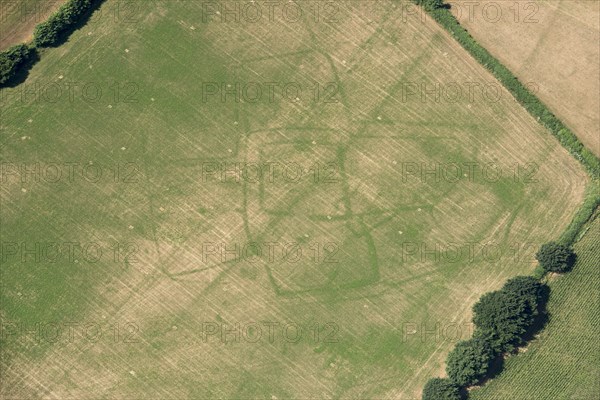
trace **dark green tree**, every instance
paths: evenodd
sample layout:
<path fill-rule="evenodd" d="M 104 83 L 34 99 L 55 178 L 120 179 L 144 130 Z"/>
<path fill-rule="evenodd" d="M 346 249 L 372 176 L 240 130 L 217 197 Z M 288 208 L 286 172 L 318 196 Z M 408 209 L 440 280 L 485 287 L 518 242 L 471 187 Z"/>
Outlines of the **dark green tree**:
<path fill-rule="evenodd" d="M 473 321 L 475 325 L 475 336 L 486 339 L 495 353 L 499 354 L 506 351 L 511 351 L 522 342 L 521 338 L 533 322 L 533 312 L 530 308 L 527 300 L 513 293 L 506 291 L 496 291 L 484 294 L 473 308 Z"/>
<path fill-rule="evenodd" d="M 450 379 L 458 386 L 469 386 L 478 383 L 486 374 L 493 358 L 494 354 L 488 342 L 481 338 L 476 337 L 468 340 L 459 342 L 448 356 L 446 362 L 446 371 Z"/>
<path fill-rule="evenodd" d="M 573 266 L 575 259 L 575 253 L 568 247 L 555 242 L 549 242 L 541 246 L 541 247 L 536 254 L 536 258 L 544 270 L 548 272 L 556 272 L 561 273 L 569 271 Z"/>
<path fill-rule="evenodd" d="M 445 378 L 432 378 L 425 384 L 422 395 L 422 400 L 460 400 L 459 388 L 449 379 Z"/>
<path fill-rule="evenodd" d="M 427 11 L 432 11 L 436 9 L 442 8 L 444 5 L 443 0 L 414 0 L 416 4 L 420 5 L 421 6 Z"/>
<path fill-rule="evenodd" d="M 539 281 L 532 276 L 518 276 L 508 280 L 503 287 L 502 291 L 514 294 L 522 298 L 526 301 L 529 308 L 535 316 L 537 313 L 538 305 L 541 299 L 543 286 Z"/>
<path fill-rule="evenodd" d="M 37 25 L 34 30 L 34 38 L 33 42 L 36 47 L 50 47 L 58 44 L 62 36 L 69 34 L 85 17 L 100 0 L 69 0 L 45 21 Z"/>
<path fill-rule="evenodd" d="M 7 50 L 0 53 L 0 86 L 2 86 L 16 75 L 19 69 L 19 67 L 28 61 L 32 51 L 29 47 L 23 44 L 22 44 L 11 47 Z"/>

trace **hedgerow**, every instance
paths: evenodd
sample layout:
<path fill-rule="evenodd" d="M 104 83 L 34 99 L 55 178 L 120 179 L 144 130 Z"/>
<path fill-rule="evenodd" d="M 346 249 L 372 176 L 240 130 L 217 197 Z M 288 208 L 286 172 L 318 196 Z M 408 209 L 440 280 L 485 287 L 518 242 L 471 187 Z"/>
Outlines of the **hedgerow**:
<path fill-rule="evenodd" d="M 523 344 L 523 338 L 525 334 L 532 325 L 538 313 L 539 303 L 542 298 L 542 285 L 532 277 L 520 276 L 508 280 L 501 290 L 485 293 L 473 307 L 473 322 L 475 326 L 474 336 L 485 340 L 496 354 L 512 351 L 518 346 Z"/>
<path fill-rule="evenodd" d="M 482 338 L 475 337 L 468 340 L 459 342 L 448 356 L 446 363 L 446 371 L 451 381 L 458 386 L 468 386 L 476 384 L 486 375 L 494 355 L 493 349 L 490 347 L 489 342 Z"/>
<path fill-rule="evenodd" d="M 71 33 L 74 27 L 81 22 L 83 18 L 89 14 L 96 0 L 70 0 L 63 5 L 52 15 L 45 21 L 35 26 L 33 44 L 37 47 L 49 47 L 57 45 L 61 38 Z"/>
<path fill-rule="evenodd" d="M 431 378 L 425 385 L 423 391 L 422 400 L 460 400 L 461 398 L 460 393 L 458 388 L 451 380 L 444 378 Z"/>
<path fill-rule="evenodd" d="M 583 227 L 590 219 L 596 210 L 600 205 L 600 182 L 597 180 L 593 180 L 586 190 L 583 204 L 580 207 L 570 223 L 559 239 L 558 242 L 566 246 L 572 246 L 578 239 L 581 233 Z"/>
<path fill-rule="evenodd" d="M 540 265 L 531 277 L 519 277 L 509 280 L 501 290 L 485 294 L 473 308 L 475 329 L 474 338 L 485 344 L 479 353 L 471 351 L 465 353 L 465 349 L 473 350 L 474 346 L 461 343 L 451 352 L 447 361 L 447 368 L 456 385 L 463 387 L 481 380 L 487 369 L 484 359 L 486 344 L 490 347 L 497 357 L 523 343 L 523 336 L 533 324 L 544 299 L 541 293 L 550 289 L 539 282 L 544 276 L 547 269 Z M 417 4 L 421 5 L 429 15 L 451 34 L 472 56 L 494 75 L 513 96 L 532 116 L 552 133 L 559 141 L 584 167 L 592 178 L 592 182 L 586 193 L 584 202 L 558 242 L 566 248 L 575 242 L 585 223 L 589 220 L 600 203 L 600 195 L 597 188 L 600 177 L 600 160 L 584 146 L 579 140 L 517 77 L 486 50 L 462 27 L 446 5 L 436 0 L 412 0 Z M 467 357 L 466 361 L 460 362 L 459 355 Z M 474 354 L 481 356 L 474 358 Z"/>
<path fill-rule="evenodd" d="M 46 20 L 35 27 L 32 45 L 20 44 L 12 47 L 7 50 L 0 53 L 0 88 L 4 87 L 26 68 L 29 68 L 39 60 L 37 49 L 59 45 L 61 41 L 70 35 L 73 30 L 80 26 L 93 11 L 99 5 L 105 0 L 69 0 Z"/>
<path fill-rule="evenodd" d="M 500 290 L 484 294 L 473 307 L 473 321 L 475 328 L 473 338 L 459 342 L 449 354 L 446 360 L 446 371 L 450 380 L 458 389 L 477 384 L 485 378 L 494 359 L 506 352 L 512 351 L 524 342 L 524 337 L 534 324 L 540 309 L 544 307 L 546 299 L 544 293 L 549 289 L 532 276 L 518 276 L 508 280 Z M 437 381 L 429 384 L 438 389 L 444 385 Z M 423 390 L 423 399 L 428 398 Z"/>
<path fill-rule="evenodd" d="M 3 86 L 16 76 L 21 66 L 29 61 L 31 55 L 34 50 L 24 44 L 20 44 L 12 47 L 7 50 L 0 53 L 0 87 Z"/>
<path fill-rule="evenodd" d="M 536 254 L 536 258 L 543 269 L 547 272 L 563 273 L 569 271 L 573 266 L 575 259 L 575 255 L 572 249 L 562 244 L 551 241 L 542 245 L 538 252 Z"/>
<path fill-rule="evenodd" d="M 525 109 L 554 135 L 565 148 L 577 159 L 581 162 L 592 177 L 596 179 L 600 177 L 600 160 L 584 146 L 574 134 L 529 90 L 518 79 L 515 75 L 502 64 L 474 39 L 460 24 L 448 8 L 442 4 L 432 7 L 435 3 L 429 3 L 425 10 L 443 27 L 479 62 L 494 75 Z M 412 0 L 419 5 L 424 0 Z"/>

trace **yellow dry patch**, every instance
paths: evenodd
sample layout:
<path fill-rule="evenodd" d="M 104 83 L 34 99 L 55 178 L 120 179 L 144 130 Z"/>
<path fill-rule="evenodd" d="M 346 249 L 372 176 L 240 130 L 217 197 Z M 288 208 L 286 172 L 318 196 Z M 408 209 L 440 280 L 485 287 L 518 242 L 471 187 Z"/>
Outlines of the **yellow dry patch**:
<path fill-rule="evenodd" d="M 512 71 L 523 82 L 528 83 L 537 96 L 560 118 L 565 122 L 591 151 L 600 156 L 600 100 L 598 96 L 600 89 L 600 50 L 598 44 L 600 40 L 600 3 L 596 1 L 578 0 L 564 0 L 500 2 L 485 0 L 477 3 L 470 17 L 467 2 L 455 2 L 452 11 L 459 21 L 479 42 Z"/>

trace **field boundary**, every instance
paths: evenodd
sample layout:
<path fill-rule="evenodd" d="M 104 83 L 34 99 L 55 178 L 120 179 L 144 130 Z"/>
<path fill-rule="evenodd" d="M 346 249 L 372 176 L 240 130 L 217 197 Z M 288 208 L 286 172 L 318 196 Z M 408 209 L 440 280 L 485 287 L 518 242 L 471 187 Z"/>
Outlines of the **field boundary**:
<path fill-rule="evenodd" d="M 577 160 L 581 163 L 591 179 L 586 190 L 583 201 L 571 221 L 558 240 L 562 244 L 570 247 L 579 240 L 585 233 L 584 228 L 594 215 L 600 204 L 600 159 L 594 155 L 560 119 L 554 115 L 544 103 L 521 83 L 515 75 L 486 49 L 475 40 L 450 11 L 450 5 L 444 4 L 442 0 L 412 0 L 443 28 L 478 62 L 495 76 L 498 80 L 527 111 L 533 117 L 552 134 L 567 151 Z M 545 286 L 545 279 L 546 273 L 539 265 L 532 275 Z M 468 391 L 463 387 L 459 387 L 462 398 L 468 398 Z M 430 381 L 441 381 L 438 377 Z"/>
<path fill-rule="evenodd" d="M 79 29 L 86 24 L 93 13 L 105 0 L 66 0 L 61 6 L 44 21 L 35 26 L 31 43 L 25 43 L 17 44 L 4 51 L 0 52 L 0 89 L 7 87 L 15 87 L 24 82 L 30 69 L 40 60 L 40 50 L 46 47 L 58 47 L 63 44 L 74 31 Z"/>
<path fill-rule="evenodd" d="M 596 180 L 600 178 L 600 159 L 587 149 L 577 137 L 559 118 L 555 116 L 543 102 L 524 85 L 517 78 L 512 72 L 475 40 L 450 11 L 450 6 L 445 4 L 436 8 L 424 6 L 423 9 L 441 26 L 474 58 L 485 68 L 492 73 L 523 107 L 558 139 L 562 146 L 570 152 L 585 168 L 591 177 Z M 416 4 L 436 3 L 436 0 L 413 0 Z"/>
<path fill-rule="evenodd" d="M 597 282 L 600 277 L 593 261 L 600 248 L 595 240 L 599 237 L 600 209 L 597 209 L 585 225 L 580 235 L 581 241 L 577 250 L 579 254 L 572 273 L 557 279 L 548 279 L 547 284 L 555 295 L 548 300 L 549 318 L 546 334 L 528 344 L 521 356 L 505 360 L 504 373 L 486 385 L 476 388 L 473 392 L 473 397 L 480 400 L 498 398 L 526 398 L 530 399 L 563 398 L 576 399 L 599 398 L 600 388 L 600 380 L 594 378 L 598 367 L 593 358 L 584 355 L 597 353 L 597 345 L 593 345 L 592 333 L 598 330 L 593 324 L 594 315 L 587 314 L 595 312 L 596 316 L 600 310 L 595 305 L 594 296 L 587 295 L 590 289 L 597 290 Z M 569 365 L 568 375 L 562 369 L 559 377 L 556 370 L 552 368 L 552 362 L 557 362 L 559 358 L 566 361 L 575 355 L 592 368 L 582 369 L 580 364 Z M 580 372 L 594 382 L 572 384 L 574 380 L 569 380 L 570 384 L 562 383 L 559 378 Z M 579 327 L 572 328 L 576 318 L 582 318 L 585 314 L 586 333 L 580 333 Z M 548 387 L 540 388 L 540 392 L 535 395 L 523 396 L 546 382 Z M 581 337 L 585 344 L 582 349 L 572 336 Z M 536 371 L 532 374 L 522 375 L 523 368 Z M 552 382 L 547 382 L 550 373 Z M 571 335 L 566 338 L 561 335 Z M 544 371 L 546 366 L 549 370 Z"/>
<path fill-rule="evenodd" d="M 582 235 L 582 230 L 584 227 L 585 221 L 590 218 L 589 217 L 588 212 L 590 207 L 593 213 L 594 208 L 598 205 L 600 199 L 596 191 L 592 190 L 593 189 L 595 185 L 592 185 L 592 187 L 587 186 L 583 204 L 582 206 L 577 205 L 577 199 L 572 206 L 568 207 L 568 214 L 565 219 L 568 218 L 570 214 L 575 214 L 571 222 L 567 221 L 562 221 L 566 224 L 568 222 L 570 222 L 566 231 L 562 233 L 561 239 L 562 241 L 564 236 L 564 241 L 568 242 L 572 242 L 576 241 L 578 237 Z M 550 143 L 551 145 L 550 147 L 554 149 L 560 150 L 561 149 L 557 148 L 555 144 Z M 398 79 L 394 76 L 394 72 L 391 73 L 393 80 Z M 154 229 L 157 225 L 154 221 L 152 227 Z M 528 119 L 528 118 L 524 113 L 523 115 L 523 119 Z M 535 132 L 531 134 L 533 135 L 532 136 L 537 134 L 539 133 L 542 137 L 541 132 L 535 133 Z M 158 138 L 158 143 L 160 144 L 161 139 L 159 135 Z M 147 193 L 148 197 L 151 198 L 152 193 Z M 561 158 L 564 155 L 561 150 L 560 154 Z M 579 161 L 585 164 L 583 159 L 579 159 Z M 52 129 L 49 133 L 51 138 L 53 131 L 52 133 Z M 160 256 L 160 250 L 157 250 L 158 254 L 159 258 Z M 156 235 L 155 233 L 153 237 L 156 242 Z M 152 207 L 153 207 L 152 203 L 150 204 L 151 208 L 151 213 L 152 211 Z M 186 53 L 190 50 L 183 49 Z M 559 207 L 564 208 L 565 208 L 564 204 Z M 142 143 L 145 147 L 146 143 L 146 142 Z M 395 249 L 393 248 L 391 249 L 392 253 Z M 533 123 L 533 121 L 529 120 L 529 122 Z M 177 199 L 178 198 L 172 197 L 173 199 Z M 562 142 L 560 143 L 564 146 L 565 146 Z M 154 101 L 154 98 L 152 98 L 152 101 Z M 538 122 L 540 118 L 538 116 Z M 236 149 L 236 155 L 237 153 L 237 147 Z M 152 153 L 148 153 L 149 156 Z M 144 163 L 146 163 L 146 160 L 144 160 Z M 578 176 L 583 176 L 579 174 L 578 174 Z M 595 182 L 594 179 L 592 182 L 596 183 Z M 171 220 L 167 221 L 171 223 Z M 167 226 L 166 222 L 164 226 Z M 558 235 L 561 232 L 557 232 Z M 175 244 L 176 247 L 179 244 Z M 46 61 L 51 61 L 49 60 L 43 60 Z M 594 175 L 591 176 L 594 178 Z M 458 59 L 460 60 L 460 56 Z M 576 213 L 575 209 L 577 209 Z M 394 300 L 392 301 L 396 301 L 398 300 Z M 559 171 L 557 172 L 560 172 L 560 168 Z M 152 144 L 152 142 L 149 143 Z M 158 205 L 155 206 L 158 207 Z M 174 221 L 177 222 L 177 220 Z M 588 149 L 583 149 L 586 150 Z M 186 154 L 188 153 L 183 153 Z M 534 203 L 535 205 L 535 200 Z M 587 204 L 587 209 L 586 207 Z M 122 303 L 125 304 L 127 303 Z"/>

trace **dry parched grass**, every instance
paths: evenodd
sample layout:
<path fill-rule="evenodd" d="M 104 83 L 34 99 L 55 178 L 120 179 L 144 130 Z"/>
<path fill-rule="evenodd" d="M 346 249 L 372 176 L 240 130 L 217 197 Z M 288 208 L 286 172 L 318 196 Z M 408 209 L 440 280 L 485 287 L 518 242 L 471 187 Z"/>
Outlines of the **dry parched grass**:
<path fill-rule="evenodd" d="M 140 6 L 138 24 L 123 25 L 111 18 L 94 18 L 62 47 L 51 51 L 33 68 L 25 85 L 73 80 L 103 85 L 103 96 L 92 103 L 79 97 L 52 102 L 20 97 L 19 88 L 7 90 L 1 119 L 2 159 L 21 163 L 80 162 L 112 167 L 130 162 L 137 166 L 136 181 L 108 179 L 21 183 L 18 176 L 2 187 L 2 241 L 97 241 L 106 249 L 113 243 L 135 244 L 135 263 L 104 256 L 101 262 L 48 264 L 11 256 L 2 270 L 2 306 L 7 323 L 64 322 L 97 323 L 106 331 L 101 340 L 78 339 L 34 344 L 23 342 L 23 335 L 12 335 L 4 347 L 2 396 L 65 398 L 416 398 L 425 381 L 442 370 L 444 358 L 458 336 L 450 330 L 469 322 L 469 309 L 481 294 L 500 286 L 508 277 L 533 271 L 532 255 L 537 246 L 560 233 L 581 201 L 586 177 L 579 165 L 527 114 L 497 82 L 434 23 L 414 16 L 405 19 L 401 8 L 389 2 L 340 2 L 336 21 L 275 19 L 262 22 L 202 23 L 202 2 L 168 1 Z M 236 100 L 216 94 L 206 98 L 207 83 L 226 90 L 250 82 L 296 83 L 302 90 L 295 96 Z M 213 171 L 214 163 L 297 166 L 298 176 L 285 169 L 259 182 Z M 481 93 L 451 100 L 413 93 L 416 88 L 464 88 L 471 82 L 499 94 L 492 102 Z M 236 255 L 249 243 L 258 243 L 264 251 L 254 258 Z M 464 247 L 459 260 L 441 256 L 449 243 Z M 481 250 L 486 243 L 494 243 L 502 258 L 487 257 Z M 113 340 L 115 323 L 136 341 Z M 302 249 L 298 260 L 282 252 L 290 242 Z M 135 102 L 123 101 L 127 83 L 133 83 Z M 316 84 L 336 90 L 314 96 Z M 255 324 L 262 328 L 260 340 L 250 340 Z M 482 170 L 492 164 L 501 175 L 484 175 Z M 116 79 L 122 90 L 117 100 L 111 91 Z M 453 179 L 447 178 L 457 164 L 465 168 Z M 477 173 L 470 177 L 467 165 L 476 165 Z M 471 335 L 466 324 L 458 337 Z M 108 1 L 100 10 L 116 6 Z M 476 251 L 467 257 L 470 243 Z"/>
<path fill-rule="evenodd" d="M 453 14 L 481 45 L 487 49 L 505 65 L 523 82 L 529 83 L 529 87 L 578 137 L 593 153 L 600 157 L 600 101 L 598 95 L 600 91 L 600 51 L 598 45 L 600 38 L 600 3 L 596 1 L 576 0 L 562 0 L 501 2 L 485 0 L 478 3 L 469 18 L 468 6 L 463 2 L 454 2 Z"/>

